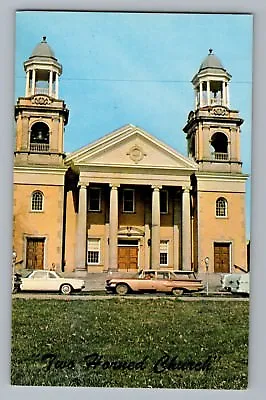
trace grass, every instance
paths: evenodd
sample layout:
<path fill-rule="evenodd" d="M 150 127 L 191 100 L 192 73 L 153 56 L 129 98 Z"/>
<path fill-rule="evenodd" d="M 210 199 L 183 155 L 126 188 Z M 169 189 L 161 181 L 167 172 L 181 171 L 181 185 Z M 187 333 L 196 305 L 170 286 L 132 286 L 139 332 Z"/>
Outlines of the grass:
<path fill-rule="evenodd" d="M 60 301 L 52 300 L 13 299 L 11 381 L 12 385 L 32 385 L 107 387 L 177 388 L 192 389 L 200 388 L 213 389 L 243 389 L 247 387 L 248 355 L 248 321 L 249 307 L 248 302 L 211 302 L 207 301 L 195 302 L 186 302 L 162 298 L 142 300 L 121 298 L 115 297 L 111 299 L 89 301 L 71 300 Z M 93 353 L 98 353 L 98 365 L 95 356 L 89 356 Z M 94 357 L 94 364 L 88 362 Z"/>

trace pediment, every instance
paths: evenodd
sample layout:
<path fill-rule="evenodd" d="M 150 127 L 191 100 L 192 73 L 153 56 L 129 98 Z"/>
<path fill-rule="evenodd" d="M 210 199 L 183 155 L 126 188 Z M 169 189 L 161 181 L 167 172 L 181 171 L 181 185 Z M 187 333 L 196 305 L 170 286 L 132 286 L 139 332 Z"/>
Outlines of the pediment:
<path fill-rule="evenodd" d="M 126 126 L 105 136 L 93 143 L 88 145 L 77 151 L 68 155 L 65 160 L 67 164 L 72 162 L 77 166 L 88 166 L 92 165 L 97 166 L 124 167 L 163 168 L 168 168 L 190 170 L 196 170 L 197 166 L 195 162 L 183 156 L 170 147 L 142 129 L 132 125 L 126 125 Z"/>

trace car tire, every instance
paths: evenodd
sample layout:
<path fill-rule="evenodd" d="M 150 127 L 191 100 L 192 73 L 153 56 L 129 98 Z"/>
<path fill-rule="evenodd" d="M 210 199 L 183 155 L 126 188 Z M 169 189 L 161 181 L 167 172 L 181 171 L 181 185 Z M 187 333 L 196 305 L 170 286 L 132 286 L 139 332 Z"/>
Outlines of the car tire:
<path fill-rule="evenodd" d="M 183 289 L 175 288 L 172 289 L 172 294 L 177 297 L 182 296 L 183 292 Z"/>
<path fill-rule="evenodd" d="M 60 292 L 65 295 L 69 295 L 72 291 L 72 289 L 71 285 L 67 284 L 63 284 L 60 288 Z"/>
<path fill-rule="evenodd" d="M 116 293 L 119 295 L 126 295 L 129 291 L 129 289 L 127 285 L 125 284 L 121 284 L 123 283 L 119 284 L 116 287 Z"/>

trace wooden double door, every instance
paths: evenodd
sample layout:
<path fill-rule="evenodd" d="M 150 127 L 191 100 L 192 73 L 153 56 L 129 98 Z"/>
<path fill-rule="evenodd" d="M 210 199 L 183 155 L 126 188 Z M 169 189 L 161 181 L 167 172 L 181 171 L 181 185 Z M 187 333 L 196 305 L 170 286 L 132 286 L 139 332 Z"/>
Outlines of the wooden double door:
<path fill-rule="evenodd" d="M 27 238 L 26 257 L 26 268 L 29 269 L 43 269 L 44 267 L 44 249 L 45 239 L 43 238 Z"/>
<path fill-rule="evenodd" d="M 119 245 L 118 250 L 118 269 L 121 270 L 137 270 L 138 268 L 138 245 L 132 243 L 132 244 L 123 243 Z"/>
<path fill-rule="evenodd" d="M 214 243 L 214 272 L 217 273 L 230 273 L 230 243 Z"/>

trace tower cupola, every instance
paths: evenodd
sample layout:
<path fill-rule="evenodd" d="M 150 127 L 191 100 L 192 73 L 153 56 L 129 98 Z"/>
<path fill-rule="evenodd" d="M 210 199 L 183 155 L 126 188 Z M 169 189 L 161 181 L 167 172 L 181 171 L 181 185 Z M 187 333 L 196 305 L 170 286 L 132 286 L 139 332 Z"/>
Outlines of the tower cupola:
<path fill-rule="evenodd" d="M 62 67 L 55 56 L 54 52 L 48 44 L 46 40 L 46 36 L 44 36 L 41 42 L 36 46 L 28 60 L 24 62 L 24 69 L 26 73 L 26 80 L 25 97 L 30 97 L 39 94 L 46 95 L 53 98 L 58 99 L 59 92 L 58 87 L 58 79 L 62 72 Z"/>
<path fill-rule="evenodd" d="M 209 49 L 209 53 L 206 58 L 202 62 L 198 71 L 192 79 L 192 83 L 194 87 L 195 95 L 195 109 L 202 108 L 202 107 L 218 105 L 230 108 L 229 93 L 229 83 L 231 76 L 226 70 L 219 59 L 217 58 L 212 49 Z"/>
<path fill-rule="evenodd" d="M 62 71 L 62 67 L 55 56 L 54 52 L 48 44 L 45 35 L 41 42 L 37 44 L 32 53 L 24 63 L 24 69 L 26 73 L 26 83 L 25 96 L 18 98 L 15 108 L 16 130 L 16 134 L 15 165 L 24 166 L 32 165 L 53 166 L 62 167 L 64 163 L 64 127 L 67 125 L 69 112 L 64 101 L 58 97 L 58 81 Z"/>
<path fill-rule="evenodd" d="M 244 123 L 237 110 L 231 109 L 229 101 L 229 84 L 231 76 L 224 67 L 218 57 L 214 54 L 212 49 L 209 49 L 209 53 L 206 58 L 202 62 L 198 71 L 194 76 L 192 80 L 195 96 L 195 109 L 189 113 L 186 125 L 183 130 L 186 134 L 188 152 L 188 156 L 194 159 L 199 165 L 199 169 L 203 171 L 214 172 L 218 171 L 221 172 L 240 173 L 242 164 L 240 156 L 240 126 Z"/>

